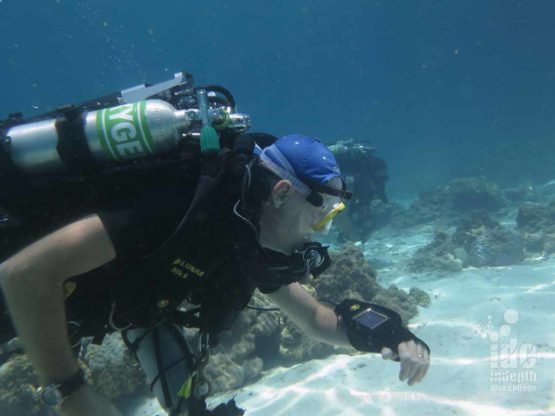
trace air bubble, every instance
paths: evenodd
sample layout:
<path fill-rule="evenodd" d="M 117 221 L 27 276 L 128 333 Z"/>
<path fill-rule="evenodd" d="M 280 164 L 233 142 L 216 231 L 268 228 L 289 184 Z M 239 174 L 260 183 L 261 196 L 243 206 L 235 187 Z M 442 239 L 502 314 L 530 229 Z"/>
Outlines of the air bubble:
<path fill-rule="evenodd" d="M 499 331 L 500 335 L 505 337 L 510 335 L 511 331 L 511 327 L 508 325 L 502 325 L 499 329 Z"/>
<path fill-rule="evenodd" d="M 513 309 L 509 309 L 505 311 L 504 315 L 504 319 L 507 324 L 513 324 L 517 322 L 519 318 L 519 312 Z"/>

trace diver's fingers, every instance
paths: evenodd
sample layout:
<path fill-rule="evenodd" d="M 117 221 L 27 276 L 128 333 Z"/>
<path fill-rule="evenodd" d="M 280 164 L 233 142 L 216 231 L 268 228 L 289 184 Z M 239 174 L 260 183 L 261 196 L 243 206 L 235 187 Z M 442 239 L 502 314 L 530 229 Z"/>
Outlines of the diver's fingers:
<path fill-rule="evenodd" d="M 384 347 L 381 351 L 382 358 L 385 360 L 390 360 L 394 359 L 394 354 L 392 350 L 390 348 Z"/>
<path fill-rule="evenodd" d="M 430 357 L 428 351 L 423 345 L 419 344 L 418 346 L 419 348 L 419 352 L 418 356 L 421 364 L 416 379 L 415 377 L 415 382 L 419 382 L 424 378 L 427 373 L 430 366 Z"/>
<path fill-rule="evenodd" d="M 414 376 L 410 381 L 409 379 L 409 385 L 416 384 L 414 383 L 419 383 L 424 377 L 429 367 L 429 365 L 425 363 L 420 363 L 417 370 L 415 375 Z"/>
<path fill-rule="evenodd" d="M 412 367 L 413 373 L 411 377 L 410 377 L 408 381 L 408 385 L 412 385 L 419 382 L 421 379 L 421 375 L 427 366 L 421 359 L 419 362 L 413 363 L 413 369 Z"/>
<path fill-rule="evenodd" d="M 401 360 L 401 370 L 399 374 L 399 380 L 404 381 L 407 379 L 413 379 L 415 374 L 418 369 L 419 365 L 418 360 L 418 355 L 416 347 L 416 343 L 413 341 L 406 342 L 401 342 L 397 349 L 399 352 L 399 357 Z"/>
<path fill-rule="evenodd" d="M 412 385 L 418 382 L 423 378 L 426 373 L 429 366 L 429 355 L 427 350 L 422 344 L 411 342 L 415 345 L 408 345 L 411 351 L 412 367 L 412 374 L 408 381 L 408 385 Z"/>
<path fill-rule="evenodd" d="M 398 347 L 399 356 L 401 363 L 401 367 L 399 375 L 399 380 L 403 381 L 410 377 L 412 374 L 412 368 L 413 364 L 412 355 L 409 347 L 406 342 L 401 342 Z"/>
<path fill-rule="evenodd" d="M 404 381 L 408 379 L 411 375 L 413 363 L 410 359 L 402 359 L 401 362 L 401 367 L 399 375 L 399 379 L 400 381 Z"/>

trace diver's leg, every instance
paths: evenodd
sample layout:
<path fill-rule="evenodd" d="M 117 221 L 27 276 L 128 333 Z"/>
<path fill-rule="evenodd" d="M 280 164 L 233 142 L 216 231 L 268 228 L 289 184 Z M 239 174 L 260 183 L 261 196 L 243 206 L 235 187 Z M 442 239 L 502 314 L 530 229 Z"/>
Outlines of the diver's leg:
<path fill-rule="evenodd" d="M 181 329 L 176 325 L 165 323 L 149 329 L 140 328 L 123 331 L 122 336 L 126 344 L 135 355 L 147 377 L 147 382 L 151 390 L 156 396 L 161 406 L 173 415 L 187 415 L 187 404 L 185 398 L 178 393 L 190 377 L 194 364 L 194 357 Z"/>

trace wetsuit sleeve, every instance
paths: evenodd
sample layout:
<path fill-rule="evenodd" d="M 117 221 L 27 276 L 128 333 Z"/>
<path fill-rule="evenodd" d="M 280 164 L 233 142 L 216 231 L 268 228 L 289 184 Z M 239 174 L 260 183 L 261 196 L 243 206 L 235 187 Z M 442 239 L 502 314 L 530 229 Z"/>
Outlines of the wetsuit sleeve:
<path fill-rule="evenodd" d="M 275 292 L 281 288 L 290 284 L 301 281 L 302 277 L 300 276 L 291 276 L 288 278 L 282 278 L 278 281 L 274 282 L 262 283 L 257 284 L 257 288 L 261 293 L 266 294 L 270 294 Z"/>
<path fill-rule="evenodd" d="M 278 285 L 280 286 L 274 285 L 275 286 L 269 285 L 260 285 L 260 283 L 257 287 L 260 292 L 264 294 L 270 294 L 275 292 L 285 285 Z"/>
<path fill-rule="evenodd" d="M 258 286 L 258 290 L 262 293 L 265 294 L 269 294 L 273 293 L 279 289 L 279 287 L 277 288 L 272 288 L 268 287 Z"/>

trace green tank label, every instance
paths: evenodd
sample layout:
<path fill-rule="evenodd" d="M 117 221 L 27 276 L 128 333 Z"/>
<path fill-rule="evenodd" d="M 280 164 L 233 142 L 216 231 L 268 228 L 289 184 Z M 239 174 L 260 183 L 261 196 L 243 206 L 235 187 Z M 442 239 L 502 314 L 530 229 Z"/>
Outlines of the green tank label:
<path fill-rule="evenodd" d="M 137 103 L 123 105 L 98 111 L 96 122 L 99 139 L 104 150 L 111 156 L 113 160 L 119 160 L 133 158 L 155 153 L 151 134 L 146 119 L 146 102 L 142 101 Z"/>

